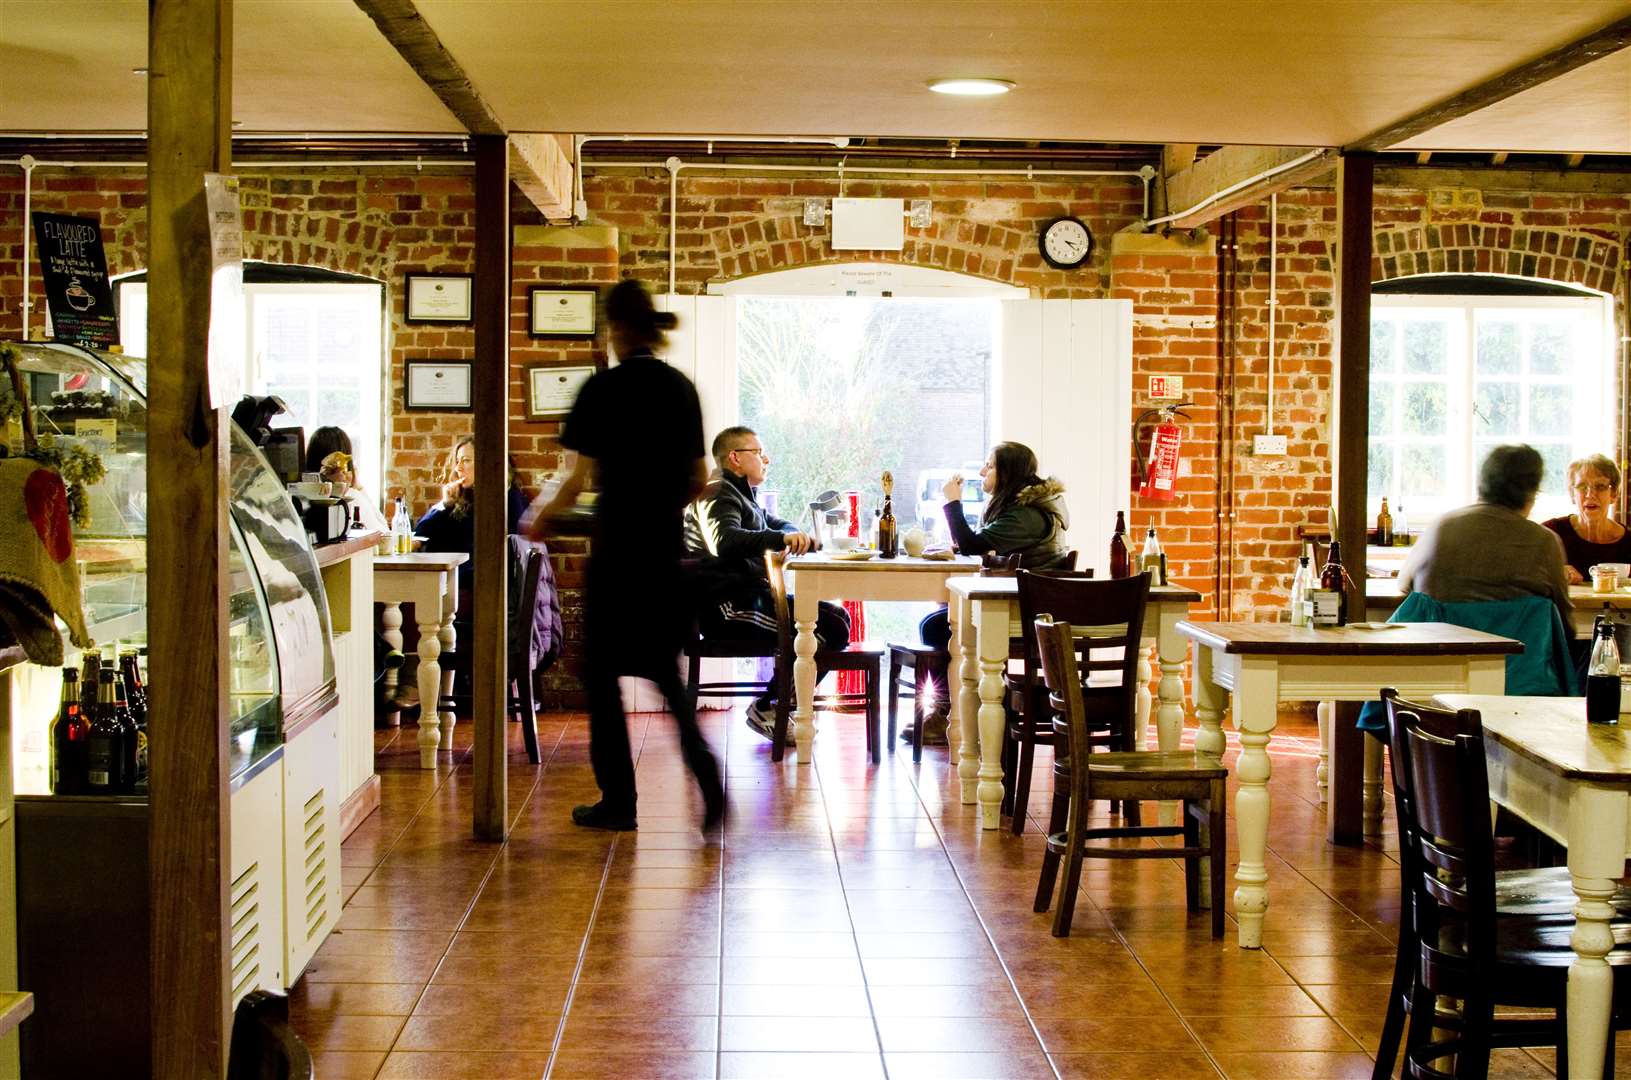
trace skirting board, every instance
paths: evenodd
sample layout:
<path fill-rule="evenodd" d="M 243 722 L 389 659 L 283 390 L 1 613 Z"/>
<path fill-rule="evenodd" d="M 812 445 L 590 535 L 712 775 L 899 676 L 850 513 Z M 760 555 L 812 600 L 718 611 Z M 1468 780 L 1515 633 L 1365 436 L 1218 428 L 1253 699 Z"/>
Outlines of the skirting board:
<path fill-rule="evenodd" d="M 381 781 L 379 775 L 375 774 L 368 777 L 343 803 L 340 809 L 340 821 L 342 841 L 350 835 L 380 804 Z"/>

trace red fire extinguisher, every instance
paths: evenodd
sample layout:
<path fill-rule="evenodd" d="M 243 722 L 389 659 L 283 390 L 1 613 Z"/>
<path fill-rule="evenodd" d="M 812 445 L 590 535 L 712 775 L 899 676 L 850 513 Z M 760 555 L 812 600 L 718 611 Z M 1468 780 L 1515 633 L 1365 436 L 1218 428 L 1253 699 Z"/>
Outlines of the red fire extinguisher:
<path fill-rule="evenodd" d="M 1191 402 L 1181 402 L 1155 410 L 1148 410 L 1139 416 L 1137 425 L 1143 425 L 1146 419 L 1153 416 L 1159 419 L 1151 431 L 1147 458 L 1143 452 L 1143 437 L 1141 432 L 1137 443 L 1143 480 L 1137 492 L 1141 497 L 1173 502 L 1177 497 L 1176 483 L 1179 472 L 1181 429 L 1174 417 L 1189 418 L 1181 409 Z"/>

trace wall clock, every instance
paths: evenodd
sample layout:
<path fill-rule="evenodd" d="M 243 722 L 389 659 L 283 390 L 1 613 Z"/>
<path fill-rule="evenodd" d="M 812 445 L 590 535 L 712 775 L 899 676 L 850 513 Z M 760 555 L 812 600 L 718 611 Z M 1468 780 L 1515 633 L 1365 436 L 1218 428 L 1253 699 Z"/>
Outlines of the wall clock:
<path fill-rule="evenodd" d="M 1049 264 L 1060 269 L 1074 269 L 1086 262 L 1094 249 L 1094 237 L 1088 226 L 1077 217 L 1065 216 L 1050 220 L 1042 229 L 1039 236 L 1040 253 Z"/>

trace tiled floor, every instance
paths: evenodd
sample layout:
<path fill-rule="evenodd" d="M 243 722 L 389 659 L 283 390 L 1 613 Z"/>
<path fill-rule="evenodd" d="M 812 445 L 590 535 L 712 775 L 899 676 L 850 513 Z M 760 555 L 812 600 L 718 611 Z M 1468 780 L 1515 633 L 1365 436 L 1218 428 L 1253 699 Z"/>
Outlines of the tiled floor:
<path fill-rule="evenodd" d="M 583 718 L 550 714 L 539 726 L 546 764 L 528 765 L 512 724 L 509 793 L 514 832 L 503 846 L 472 841 L 468 723 L 436 772 L 420 771 L 410 737 L 380 733 L 383 807 L 344 844 L 346 913 L 292 995 L 295 1020 L 325 1080 L 374 1077 L 503 1080 L 580 1077 L 1045 1078 L 1368 1077 L 1391 967 L 1397 881 L 1388 843 L 1352 850 L 1329 847 L 1315 796 L 1312 717 L 1287 716 L 1272 746 L 1271 905 L 1262 951 L 1210 939 L 1205 915 L 1185 912 L 1179 862 L 1089 863 L 1072 938 L 1057 941 L 1030 908 L 1041 844 L 1038 830 L 983 832 L 948 780 L 946 751 L 928 751 L 918 768 L 905 752 L 868 766 L 856 717 L 825 716 L 815 767 L 770 763 L 767 746 L 732 713 L 705 713 L 705 725 L 726 762 L 732 813 L 722 838 L 699 835 L 700 800 L 679 762 L 670 722 L 661 714 L 631 719 L 642 791 L 639 833 L 614 835 L 573 828 L 569 808 L 594 797 Z M 1549 1052 L 1497 1051 L 1495 1076 L 1551 1076 Z M 1033 815 L 1043 807 L 1048 773 L 1040 764 Z"/>

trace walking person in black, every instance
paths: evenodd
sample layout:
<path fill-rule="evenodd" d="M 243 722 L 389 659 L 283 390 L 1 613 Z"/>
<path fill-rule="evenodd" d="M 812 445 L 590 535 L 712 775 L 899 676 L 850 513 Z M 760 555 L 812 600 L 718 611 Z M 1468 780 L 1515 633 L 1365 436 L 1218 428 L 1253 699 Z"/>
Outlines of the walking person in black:
<path fill-rule="evenodd" d="M 552 517 L 570 511 L 593 475 L 598 475 L 599 496 L 588 571 L 585 610 L 586 680 L 590 719 L 590 756 L 602 801 L 573 809 L 573 819 L 579 826 L 616 830 L 636 829 L 635 774 L 618 679 L 624 675 L 649 679 L 658 686 L 676 720 L 683 757 L 703 791 L 706 831 L 721 822 L 726 804 L 718 764 L 700 730 L 679 672 L 678 657 L 695 618 L 682 568 L 684 507 L 703 489 L 708 473 L 698 395 L 689 378 L 652 355 L 676 320 L 673 314 L 657 311 L 641 283 L 626 279 L 609 291 L 604 305 L 610 343 L 621 363 L 592 376 L 583 386 L 563 428 L 561 443 L 579 454 L 575 469 L 531 525 L 534 537 L 543 536 Z"/>

